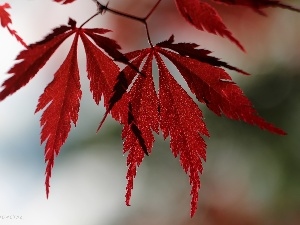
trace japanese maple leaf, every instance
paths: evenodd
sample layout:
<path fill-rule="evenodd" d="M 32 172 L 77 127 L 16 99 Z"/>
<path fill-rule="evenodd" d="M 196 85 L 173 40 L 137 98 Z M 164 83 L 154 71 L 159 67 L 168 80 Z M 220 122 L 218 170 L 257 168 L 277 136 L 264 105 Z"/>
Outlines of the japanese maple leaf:
<path fill-rule="evenodd" d="M 90 89 L 96 104 L 99 104 L 102 94 L 104 98 L 104 105 L 108 105 L 108 100 L 111 99 L 113 89 L 119 73 L 119 69 L 114 60 L 126 62 L 126 57 L 119 52 L 120 47 L 115 41 L 101 35 L 110 31 L 108 30 L 99 28 L 93 29 L 78 28 L 75 21 L 70 19 L 68 25 L 63 25 L 54 29 L 52 33 L 48 35 L 42 40 L 29 46 L 29 48 L 21 52 L 16 59 L 20 61 L 7 72 L 13 75 L 3 83 L 3 89 L 0 93 L 0 101 L 12 94 L 24 86 L 39 72 L 60 45 L 69 37 L 73 34 L 75 34 L 69 53 L 54 75 L 54 79 L 45 89 L 44 93 L 40 96 L 36 111 L 44 110 L 40 121 L 42 129 L 41 134 L 41 143 L 45 142 L 46 180 L 46 194 L 49 194 L 50 181 L 51 173 L 55 158 L 59 153 L 68 136 L 72 123 L 76 125 L 80 103 L 81 94 L 77 56 L 77 47 L 79 37 L 82 41 L 85 49 L 87 62 L 87 74 L 90 81 Z"/>
<path fill-rule="evenodd" d="M 206 160 L 206 145 L 202 136 L 209 136 L 201 111 L 195 102 L 177 82 L 166 67 L 161 56 L 168 58 L 177 68 L 198 100 L 219 116 L 224 115 L 232 119 L 244 121 L 277 134 L 285 134 L 284 132 L 259 117 L 249 101 L 238 86 L 232 80 L 222 67 L 232 69 L 244 74 L 248 73 L 231 66 L 210 55 L 209 50 L 197 49 L 198 45 L 191 43 L 179 43 L 175 44 L 173 35 L 169 40 L 159 43 L 154 47 L 125 54 L 135 67 L 140 68 L 141 74 L 127 65 L 118 76 L 114 89 L 114 93 L 111 98 L 107 107 L 109 113 L 118 121 L 123 124 L 122 137 L 124 141 L 124 153 L 128 152 L 127 161 L 128 171 L 126 177 L 128 181 L 126 189 L 126 204 L 130 205 L 130 198 L 137 167 L 142 163 L 145 154 L 150 154 L 154 142 L 153 133 L 161 130 L 165 138 L 170 137 L 170 147 L 175 157 L 179 157 L 180 163 L 184 170 L 189 176 L 191 186 L 191 216 L 195 213 L 197 207 L 198 193 L 200 186 L 200 173 L 202 173 L 202 160 Z M 152 71 L 152 63 L 154 59 L 157 63 L 159 71 L 159 85 L 157 94 L 154 85 Z"/>
<path fill-rule="evenodd" d="M 3 4 L 5 5 L 0 5 L 0 16 L 1 26 L 5 28 L 7 28 L 11 35 L 15 37 L 24 47 L 27 47 L 26 43 L 23 40 L 17 33 L 15 30 L 11 29 L 9 25 L 13 22 L 12 21 L 10 17 L 10 14 L 5 10 L 10 8 L 10 5 L 7 3 Z"/>
<path fill-rule="evenodd" d="M 5 5 L 0 5 L 0 16 L 1 26 L 5 28 L 6 27 L 11 23 L 12 23 L 10 16 L 10 14 L 5 10 L 10 8 L 10 5 L 7 3 L 3 4 Z"/>
<path fill-rule="evenodd" d="M 227 38 L 238 46 L 241 50 L 245 51 L 244 47 L 241 44 L 232 34 L 227 28 L 220 17 L 215 9 L 207 3 L 203 2 L 200 0 L 175 0 L 178 9 L 181 15 L 191 24 L 200 30 L 205 30 L 210 33 L 217 34 L 223 37 Z"/>
<path fill-rule="evenodd" d="M 250 7 L 256 11 L 258 13 L 265 16 L 266 14 L 261 10 L 262 8 L 273 7 L 277 7 L 286 9 L 298 12 L 300 12 L 300 9 L 298 9 L 289 5 L 285 4 L 284 5 L 281 1 L 267 0 L 214 0 L 214 1 L 222 3 L 224 3 L 232 5 L 240 5 Z"/>

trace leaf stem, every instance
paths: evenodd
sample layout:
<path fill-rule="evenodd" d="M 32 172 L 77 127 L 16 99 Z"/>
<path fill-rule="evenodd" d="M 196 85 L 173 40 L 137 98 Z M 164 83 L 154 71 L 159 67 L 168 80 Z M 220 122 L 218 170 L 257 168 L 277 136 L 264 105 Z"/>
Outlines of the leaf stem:
<path fill-rule="evenodd" d="M 144 23 L 146 30 L 147 34 L 147 38 L 149 43 L 151 47 L 152 48 L 153 48 L 153 44 L 151 40 L 150 34 L 147 22 Z"/>
<path fill-rule="evenodd" d="M 95 17 L 100 14 L 102 13 L 99 11 L 96 13 L 84 22 L 79 28 L 81 28 L 87 23 Z"/>

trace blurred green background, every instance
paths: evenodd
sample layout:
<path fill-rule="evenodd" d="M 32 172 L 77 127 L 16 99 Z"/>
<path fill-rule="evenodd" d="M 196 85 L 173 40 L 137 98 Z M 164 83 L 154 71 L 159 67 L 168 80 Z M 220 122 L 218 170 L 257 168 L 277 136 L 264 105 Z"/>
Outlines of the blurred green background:
<path fill-rule="evenodd" d="M 269 16 L 265 18 L 256 14 L 250 9 L 239 7 L 216 6 L 225 22 L 235 35 L 245 46 L 247 53 L 243 53 L 227 40 L 195 30 L 178 15 L 173 0 L 164 1 L 149 21 L 151 36 L 154 42 L 163 41 L 174 33 L 176 41 L 194 42 L 205 48 L 213 51 L 213 55 L 252 74 L 248 77 L 230 72 L 234 79 L 242 88 L 261 116 L 285 130 L 288 136 L 278 136 L 243 123 L 218 117 L 201 105 L 211 137 L 207 141 L 207 160 L 201 180 L 198 209 L 193 219 L 189 217 L 190 188 L 188 178 L 181 168 L 177 159 L 173 157 L 169 148 L 169 140 L 164 141 L 161 136 L 157 135 L 153 153 L 145 158 L 137 174 L 130 207 L 125 206 L 124 199 L 126 180 L 126 157 L 122 153 L 121 126 L 109 117 L 98 135 L 95 132 L 104 112 L 103 107 L 96 107 L 92 100 L 85 71 L 85 58 L 81 45 L 79 57 L 83 90 L 83 97 L 78 125 L 71 132 L 68 140 L 55 162 L 51 184 L 50 198 L 46 200 L 44 185 L 43 147 L 39 142 L 39 119 L 42 114 L 33 115 L 38 98 L 69 50 L 69 42 L 62 45 L 58 52 L 32 82 L 13 96 L 0 103 L 0 224 L 73 224 L 150 225 L 163 224 L 182 225 L 295 225 L 300 224 L 300 118 L 300 67 L 299 62 L 300 14 L 280 9 L 265 10 Z M 92 1 L 78 1 L 70 5 L 62 6 L 50 1 L 10 1 L 13 26 L 28 44 L 39 40 L 54 27 L 66 23 L 69 17 L 76 19 L 80 24 L 96 11 Z M 114 31 L 110 36 L 118 41 L 125 51 L 148 47 L 143 26 L 135 22 L 106 13 L 90 22 L 87 26 L 108 28 Z M 21 48 L 5 30 L 0 29 L 0 42 L 1 82 L 7 77 L 6 73 Z M 108 6 L 141 16 L 145 15 L 155 2 L 151 0 L 135 1 L 123 1 L 111 0 Z M 2 215 L 19 215 L 23 218 L 16 220 L 1 219 Z M 299 7 L 299 1 L 283 1 Z"/>

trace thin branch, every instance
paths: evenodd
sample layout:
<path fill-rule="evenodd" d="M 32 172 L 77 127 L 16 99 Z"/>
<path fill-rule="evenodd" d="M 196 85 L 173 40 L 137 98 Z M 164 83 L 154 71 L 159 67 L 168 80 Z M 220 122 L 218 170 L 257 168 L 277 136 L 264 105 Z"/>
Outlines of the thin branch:
<path fill-rule="evenodd" d="M 97 15 L 107 11 L 120 16 L 137 21 L 138 21 L 144 24 L 147 34 L 148 41 L 151 47 L 153 47 L 153 44 L 150 37 L 150 34 L 147 22 L 148 19 L 153 13 L 161 2 L 161 0 L 158 0 L 151 10 L 150 11 L 145 17 L 139 17 L 129 14 L 113 9 L 108 7 L 108 4 L 106 5 L 101 4 L 101 3 L 96 0 L 92 0 L 97 4 L 98 9 L 98 13 L 96 14 L 84 23 L 81 27 Z"/>
<path fill-rule="evenodd" d="M 145 22 L 144 18 L 142 18 L 129 14 L 113 9 L 108 7 L 108 5 L 104 5 L 98 2 L 97 2 L 99 5 L 99 10 L 102 14 L 103 11 L 107 11 L 117 15 L 121 16 L 134 20 L 144 23 L 145 23 Z M 96 0 L 92 0 L 94 1 Z"/>
<path fill-rule="evenodd" d="M 162 0 L 158 0 L 154 7 L 153 7 L 147 15 L 148 16 L 144 17 L 144 20 L 147 20 L 152 14 L 156 9 L 160 3 L 161 1 Z"/>

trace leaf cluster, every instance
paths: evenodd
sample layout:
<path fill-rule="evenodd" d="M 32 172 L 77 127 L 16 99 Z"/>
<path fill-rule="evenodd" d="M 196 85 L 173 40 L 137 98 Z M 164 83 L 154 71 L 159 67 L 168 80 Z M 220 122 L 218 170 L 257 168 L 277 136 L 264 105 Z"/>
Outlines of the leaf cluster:
<path fill-rule="evenodd" d="M 10 28 L 12 21 L 7 11 L 10 7 L 8 3 L 0 6 L 0 16 L 1 26 L 9 31 L 25 48 L 16 58 L 17 62 L 7 73 L 11 75 L 2 85 L 2 89 L 0 93 L 0 102 L 27 84 L 44 66 L 63 42 L 72 36 L 73 40 L 68 54 L 53 76 L 53 80 L 49 83 L 40 97 L 35 112 L 43 111 L 40 122 L 41 128 L 41 142 L 45 144 L 46 178 L 45 184 L 48 197 L 51 173 L 55 158 L 66 141 L 72 124 L 76 125 L 82 95 L 77 57 L 77 50 L 79 41 L 83 44 L 86 57 L 86 66 L 87 76 L 90 82 L 90 90 L 96 105 L 103 101 L 106 111 L 100 124 L 99 129 L 109 114 L 122 125 L 123 152 L 127 154 L 127 168 L 126 204 L 130 206 L 130 200 L 133 183 L 137 170 L 146 155 L 150 155 L 154 141 L 153 133 L 161 132 L 164 138 L 170 137 L 170 148 L 174 156 L 179 158 L 180 163 L 184 170 L 188 174 L 191 186 L 191 217 L 196 212 L 200 185 L 200 175 L 203 169 L 202 163 L 206 160 L 206 145 L 203 138 L 209 136 L 202 112 L 195 101 L 178 83 L 166 65 L 166 60 L 175 66 L 185 81 L 198 102 L 205 105 L 218 116 L 223 116 L 235 120 L 240 120 L 277 134 L 284 135 L 284 131 L 267 122 L 257 114 L 251 103 L 224 69 L 229 69 L 245 75 L 249 74 L 212 56 L 210 50 L 200 49 L 198 44 L 192 43 L 176 43 L 173 35 L 168 39 L 156 44 L 152 43 L 148 27 L 147 21 L 158 6 L 161 1 L 157 2 L 145 17 L 141 18 L 121 12 L 95 1 L 97 5 L 97 12 L 79 27 L 74 19 L 70 19 L 68 24 L 59 26 L 39 42 L 27 45 L 17 33 Z M 110 12 L 144 23 L 150 45 L 147 49 L 141 49 L 126 53 L 122 52 L 118 43 L 114 40 L 105 36 L 110 30 L 102 28 L 83 28 L 90 19 L 105 12 Z M 198 0 L 175 0 L 179 13 L 183 18 L 197 29 L 221 36 L 229 40 L 244 52 L 246 50 L 228 29 L 215 9 L 208 3 Z M 265 16 L 263 9 L 267 7 L 278 7 L 299 12 L 299 10 L 280 1 L 264 0 L 213 0 L 218 3 L 252 8 L 255 12 Z M 152 62 L 157 63 L 159 80 L 158 88 L 154 86 Z M 76 0 L 53 0 L 58 3 L 68 4 Z M 120 69 L 118 62 L 124 64 L 124 68 Z"/>

